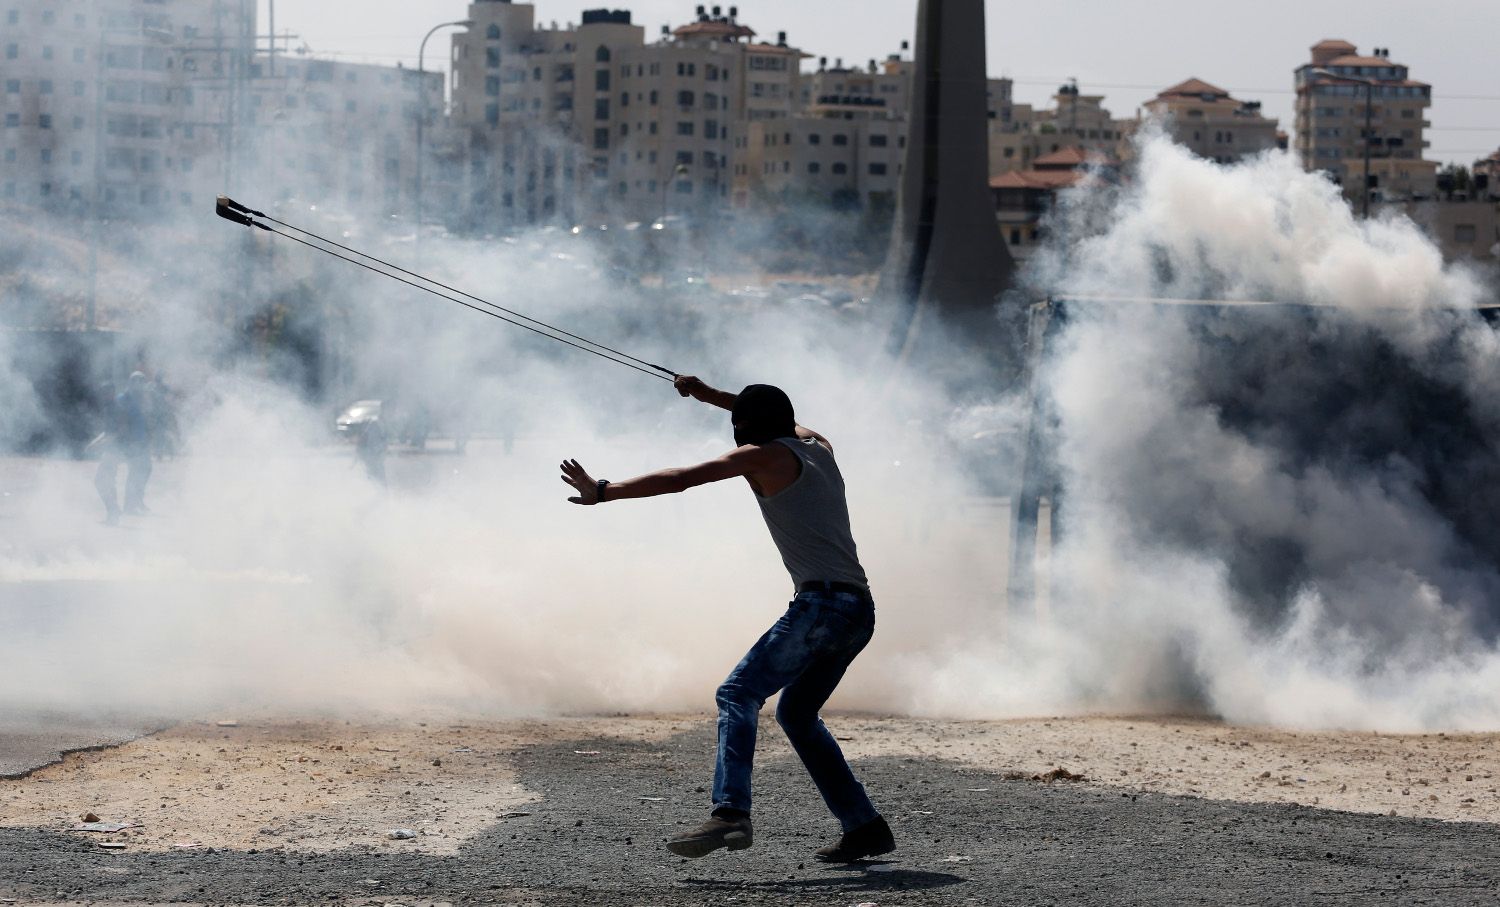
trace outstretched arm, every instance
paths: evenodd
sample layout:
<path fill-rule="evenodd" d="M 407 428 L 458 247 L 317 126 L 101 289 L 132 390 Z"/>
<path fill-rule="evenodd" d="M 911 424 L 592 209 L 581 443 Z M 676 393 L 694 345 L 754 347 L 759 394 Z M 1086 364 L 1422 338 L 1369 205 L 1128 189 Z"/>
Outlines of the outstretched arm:
<path fill-rule="evenodd" d="M 681 375 L 674 380 L 674 386 L 683 397 L 690 397 L 726 410 L 732 410 L 738 395 L 713 388 L 695 376 Z"/>
<path fill-rule="evenodd" d="M 610 482 L 605 489 L 605 501 L 648 497 L 681 492 L 696 486 L 747 475 L 763 467 L 774 452 L 762 447 L 746 446 L 729 452 L 718 458 L 688 467 L 668 468 L 619 482 Z M 576 460 L 567 460 L 560 465 L 562 480 L 579 493 L 567 499 L 574 504 L 591 505 L 599 503 L 599 485 Z"/>

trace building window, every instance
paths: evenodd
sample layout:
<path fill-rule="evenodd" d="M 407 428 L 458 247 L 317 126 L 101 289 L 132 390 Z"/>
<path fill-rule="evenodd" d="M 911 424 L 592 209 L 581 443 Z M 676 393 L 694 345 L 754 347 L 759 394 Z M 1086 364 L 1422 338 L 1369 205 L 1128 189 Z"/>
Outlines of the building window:
<path fill-rule="evenodd" d="M 606 91 L 610 90 L 610 70 L 601 68 L 596 70 L 595 91 Z"/>
<path fill-rule="evenodd" d="M 695 124 L 691 121 L 679 121 L 676 126 L 676 134 L 680 136 L 692 136 L 695 132 Z"/>
<path fill-rule="evenodd" d="M 497 103 L 486 104 L 485 111 L 485 118 L 487 123 L 493 125 L 498 124 L 499 120 L 500 109 Z"/>
<path fill-rule="evenodd" d="M 1477 235 L 1477 230 L 1475 225 L 1471 224 L 1456 224 L 1454 227 L 1454 241 L 1457 243 L 1469 244 L 1475 242 Z"/>
<path fill-rule="evenodd" d="M 609 100 L 605 98 L 595 100 L 595 111 L 594 115 L 596 120 L 603 120 L 609 118 Z"/>
<path fill-rule="evenodd" d="M 622 123 L 620 127 L 620 133 L 622 137 L 628 136 L 629 130 L 629 123 Z"/>
<path fill-rule="evenodd" d="M 819 162 L 810 162 L 808 165 L 808 173 L 813 174 L 819 174 L 821 168 Z"/>
<path fill-rule="evenodd" d="M 869 171 L 870 175 L 879 176 L 884 176 L 887 172 L 887 165 L 884 163 L 871 163 L 869 166 Z"/>
<path fill-rule="evenodd" d="M 658 127 L 658 122 L 652 120 L 648 125 L 648 134 L 653 135 L 657 135 L 659 130 Z"/>
<path fill-rule="evenodd" d="M 676 182 L 676 192 L 679 194 L 691 194 L 693 191 L 693 182 L 690 180 L 680 180 Z"/>
<path fill-rule="evenodd" d="M 695 99 L 694 92 L 687 90 L 682 90 L 677 93 L 677 103 L 679 107 L 692 107 Z"/>
<path fill-rule="evenodd" d="M 594 132 L 594 149 L 603 150 L 609 148 L 609 130 L 606 128 L 596 128 Z"/>
<path fill-rule="evenodd" d="M 836 134 L 832 136 L 832 144 L 836 146 L 847 146 L 849 142 L 848 140 L 848 136 L 844 134 Z"/>
<path fill-rule="evenodd" d="M 487 27 L 486 34 L 486 39 L 496 41 L 500 40 L 502 36 L 501 28 L 496 24 L 491 24 Z"/>
<path fill-rule="evenodd" d="M 499 47 L 486 47 L 486 68 L 499 68 L 501 64 L 501 52 Z"/>
<path fill-rule="evenodd" d="M 52 161 L 52 149 L 40 149 L 40 160 L 42 164 L 50 164 Z"/>
<path fill-rule="evenodd" d="M 887 147 L 888 139 L 886 135 L 871 135 L 869 139 L 869 143 L 871 147 Z"/>
<path fill-rule="evenodd" d="M 629 106 L 629 92 L 623 92 L 620 97 L 620 107 L 624 108 Z"/>
<path fill-rule="evenodd" d="M 20 94 L 20 80 L 16 79 L 11 79 L 6 81 L 6 90 L 8 94 Z"/>
<path fill-rule="evenodd" d="M 847 173 L 847 165 L 844 163 L 834 163 L 831 168 L 832 172 L 838 175 L 842 175 Z"/>
<path fill-rule="evenodd" d="M 485 95 L 491 97 L 499 97 L 501 88 L 501 81 L 499 76 L 491 75 L 485 77 Z"/>
<path fill-rule="evenodd" d="M 611 58 L 611 54 L 608 48 L 604 46 L 600 46 L 596 52 L 596 62 L 610 62 Z"/>
<path fill-rule="evenodd" d="M 649 104 L 653 106 L 657 105 L 659 98 L 658 91 L 652 90 L 649 94 Z"/>
<path fill-rule="evenodd" d="M 571 111 L 573 108 L 573 97 L 569 94 L 558 95 L 556 109 L 560 111 Z"/>
<path fill-rule="evenodd" d="M 719 137 L 719 130 L 717 121 L 712 119 L 704 121 L 704 138 L 714 140 Z"/>
<path fill-rule="evenodd" d="M 19 127 L 19 113 L 7 113 L 5 116 L 5 127 Z"/>
<path fill-rule="evenodd" d="M 19 45 L 13 43 L 6 46 L 6 59 L 17 59 L 19 55 Z"/>
<path fill-rule="evenodd" d="M 52 128 L 52 115 L 48 114 L 40 114 L 38 122 L 39 128 L 44 129 L 48 129 Z"/>
<path fill-rule="evenodd" d="M 821 134 L 813 133 L 807 136 L 808 145 L 819 145 L 821 142 Z"/>

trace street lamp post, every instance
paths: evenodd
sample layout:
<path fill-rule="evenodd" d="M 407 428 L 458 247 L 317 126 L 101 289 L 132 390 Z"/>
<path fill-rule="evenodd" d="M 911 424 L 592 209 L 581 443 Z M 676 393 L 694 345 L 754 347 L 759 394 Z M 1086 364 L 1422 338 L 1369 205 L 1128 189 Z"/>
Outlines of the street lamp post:
<path fill-rule="evenodd" d="M 1356 76 L 1344 76 L 1336 75 L 1327 69 L 1317 68 L 1312 70 L 1312 74 L 1354 82 L 1365 85 L 1365 122 L 1363 138 L 1363 187 L 1362 217 L 1367 221 L 1369 217 L 1370 195 L 1370 158 L 1372 115 L 1372 89 L 1376 81 Z"/>
<path fill-rule="evenodd" d="M 459 20 L 439 24 L 430 29 L 424 37 L 419 48 L 418 82 L 419 94 L 417 124 L 415 209 L 416 219 L 415 250 L 420 264 L 420 247 L 423 213 L 423 189 L 424 128 L 426 115 L 425 98 L 425 45 L 434 33 L 446 27 L 471 27 L 475 24 L 473 20 Z"/>

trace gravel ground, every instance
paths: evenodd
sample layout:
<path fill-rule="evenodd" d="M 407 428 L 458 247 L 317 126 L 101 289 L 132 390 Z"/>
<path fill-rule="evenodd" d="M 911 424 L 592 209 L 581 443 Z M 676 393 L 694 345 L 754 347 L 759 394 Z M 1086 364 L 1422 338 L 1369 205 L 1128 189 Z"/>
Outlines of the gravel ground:
<path fill-rule="evenodd" d="M 663 850 L 660 840 L 703 817 L 714 746 L 712 722 L 701 720 L 664 737 L 634 740 L 611 736 L 543 739 L 512 752 L 507 770 L 534 798 L 447 854 L 402 852 L 399 844 L 356 844 L 331 852 L 308 852 L 274 844 L 267 848 L 105 851 L 95 839 L 38 827 L 0 827 L 0 897 L 24 903 L 126 900 L 138 903 L 420 905 L 438 903 L 617 905 L 1098 904 L 1493 904 L 1500 900 L 1500 847 L 1490 825 L 1323 810 L 1292 804 L 1247 803 L 1123 790 L 1089 783 L 1041 783 L 930 755 L 886 755 L 857 759 L 856 768 L 895 830 L 899 849 L 887 859 L 849 866 L 825 866 L 810 857 L 837 829 L 775 728 L 766 727 L 757 772 L 756 846 L 685 862 Z"/>

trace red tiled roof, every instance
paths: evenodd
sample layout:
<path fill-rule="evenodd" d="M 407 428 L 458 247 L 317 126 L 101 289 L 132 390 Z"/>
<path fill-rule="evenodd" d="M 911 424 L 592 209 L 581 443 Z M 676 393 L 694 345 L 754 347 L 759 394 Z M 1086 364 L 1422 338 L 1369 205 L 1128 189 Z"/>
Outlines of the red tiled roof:
<path fill-rule="evenodd" d="M 1369 80 L 1380 86 L 1403 86 L 1430 87 L 1430 84 L 1410 79 L 1403 80 L 1374 78 Z M 1335 76 L 1321 77 L 1318 84 L 1363 85 L 1365 81 Z M 1298 89 L 1299 93 L 1307 86 Z"/>
<path fill-rule="evenodd" d="M 1352 53 L 1357 49 L 1356 46 L 1346 41 L 1338 39 L 1324 39 L 1310 49 L 1314 51 L 1323 50 L 1331 51 L 1337 49 L 1341 50 L 1346 49 Z"/>
<path fill-rule="evenodd" d="M 1035 169 L 1008 173 L 990 179 L 989 184 L 992 189 L 1029 189 L 1050 190 L 1071 186 L 1088 176 L 1087 171 L 1077 170 L 1061 170 L 1043 171 Z"/>
<path fill-rule="evenodd" d="M 1348 54 L 1331 59 L 1325 65 L 1377 66 L 1382 67 L 1400 66 L 1401 64 L 1391 62 L 1388 58 L 1368 56 L 1361 56 L 1354 54 Z"/>
<path fill-rule="evenodd" d="M 673 35 L 679 37 L 695 36 L 724 37 L 752 37 L 756 34 L 753 30 L 746 26 L 724 22 L 707 21 L 705 22 L 695 22 L 679 27 L 673 31 Z"/>
<path fill-rule="evenodd" d="M 1226 97 L 1230 96 L 1228 92 L 1196 78 L 1189 78 L 1188 80 L 1166 89 L 1159 93 L 1157 97 L 1163 97 L 1177 95 L 1187 95 L 1194 96 L 1210 94 Z"/>
<path fill-rule="evenodd" d="M 1100 165 L 1110 163 L 1108 157 L 1100 153 L 1088 151 L 1082 147 L 1072 146 L 1039 157 L 1033 163 L 1034 169 L 1047 170 L 1073 169 L 1088 164 Z"/>

